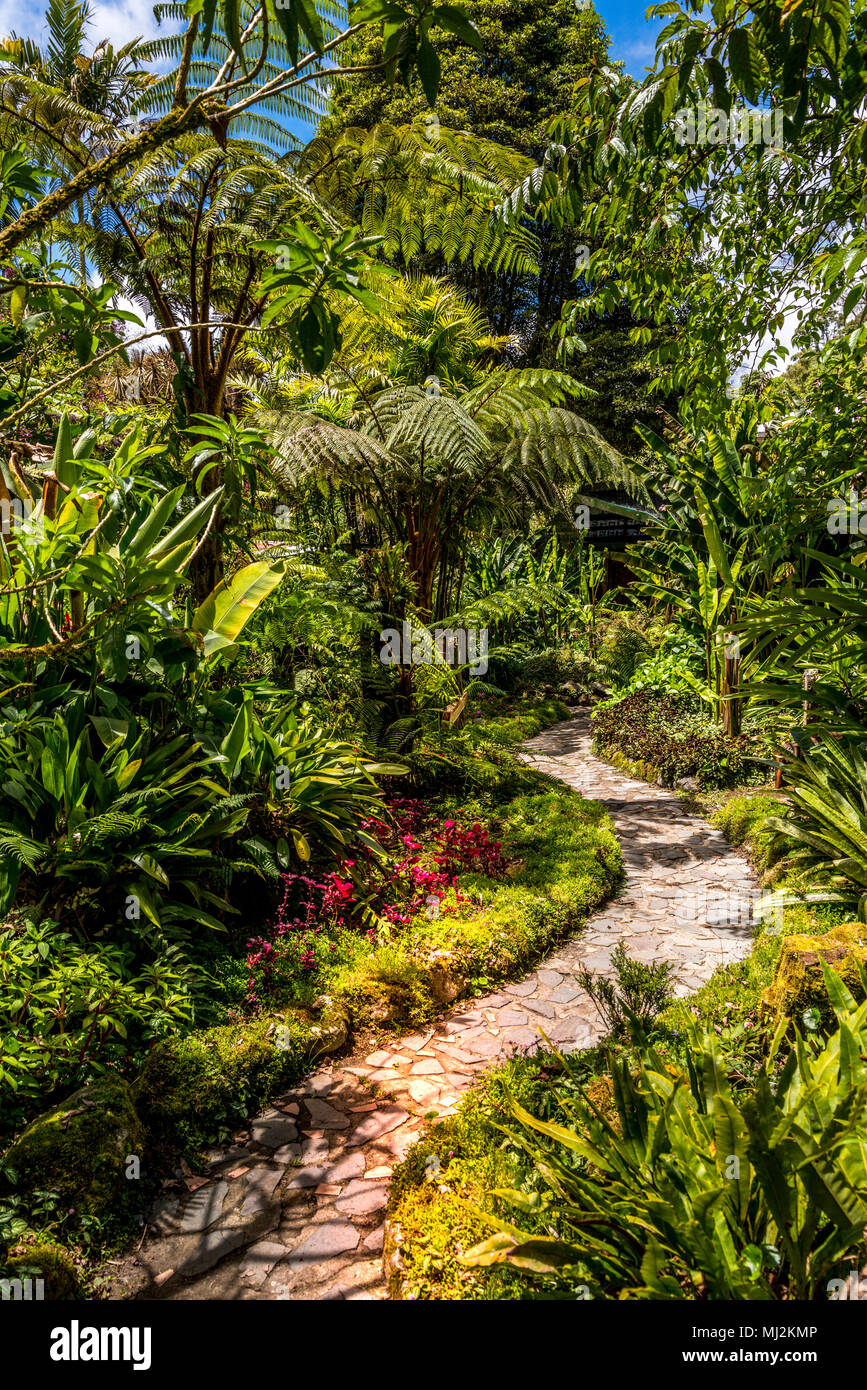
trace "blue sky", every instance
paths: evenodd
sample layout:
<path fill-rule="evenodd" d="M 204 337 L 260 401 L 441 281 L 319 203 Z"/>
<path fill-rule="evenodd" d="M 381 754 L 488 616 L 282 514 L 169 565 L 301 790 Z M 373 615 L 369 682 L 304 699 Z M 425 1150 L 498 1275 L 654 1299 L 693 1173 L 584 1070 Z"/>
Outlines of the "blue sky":
<path fill-rule="evenodd" d="M 645 67 L 652 64 L 655 36 L 662 22 L 648 23 L 645 18 L 646 4 L 641 0 L 594 0 L 596 10 L 605 17 L 612 40 L 611 51 L 612 57 L 623 61 L 631 75 L 641 78 Z M 118 45 L 138 35 L 149 36 L 156 32 L 152 11 L 153 0 L 93 0 L 94 21 L 93 32 L 95 39 L 106 38 Z M 41 38 L 41 21 L 45 6 L 42 0 L 0 0 L 0 35 L 13 30 Z"/>
<path fill-rule="evenodd" d="M 659 20 L 648 22 L 645 17 L 648 6 L 645 0 L 594 0 L 594 7 L 605 19 L 611 39 L 610 55 L 613 59 L 623 61 L 629 74 L 639 79 L 643 78 L 645 68 L 653 65 L 656 36 L 664 22 Z"/>

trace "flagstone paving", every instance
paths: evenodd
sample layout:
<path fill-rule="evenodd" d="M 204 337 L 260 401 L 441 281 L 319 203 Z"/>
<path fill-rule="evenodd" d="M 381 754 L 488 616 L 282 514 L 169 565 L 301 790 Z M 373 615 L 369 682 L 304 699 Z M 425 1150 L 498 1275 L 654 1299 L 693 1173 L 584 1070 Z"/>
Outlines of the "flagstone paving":
<path fill-rule="evenodd" d="M 230 1150 L 215 1151 L 194 1192 L 169 1193 L 151 1210 L 142 1247 L 120 1263 L 107 1292 L 110 1298 L 315 1300 L 386 1298 L 381 1256 L 390 1172 L 420 1135 L 426 1116 L 452 1114 L 466 1088 L 486 1069 L 515 1050 L 544 1046 L 543 1034 L 563 1051 L 590 1046 L 602 1032 L 593 1004 L 573 978 L 581 965 L 606 973 L 618 941 L 642 961 L 670 960 L 681 996 L 698 988 L 718 966 L 741 959 L 750 949 L 755 882 L 748 865 L 702 817 L 685 813 L 677 794 L 629 778 L 590 754 L 589 714 L 584 710 L 525 744 L 526 760 L 607 806 L 623 848 L 625 877 L 618 895 L 528 977 L 486 997 L 464 1003 L 426 1030 L 388 1042 L 370 1054 L 329 1062 L 255 1119 Z"/>

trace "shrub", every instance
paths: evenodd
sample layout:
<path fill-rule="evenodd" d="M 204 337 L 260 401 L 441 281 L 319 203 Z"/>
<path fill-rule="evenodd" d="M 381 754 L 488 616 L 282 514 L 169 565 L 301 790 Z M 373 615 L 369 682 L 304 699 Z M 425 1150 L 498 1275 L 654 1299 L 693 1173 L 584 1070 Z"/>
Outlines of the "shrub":
<path fill-rule="evenodd" d="M 820 742 L 811 744 L 803 761 L 792 760 L 786 766 L 786 781 L 790 802 L 787 817 L 770 819 L 767 826 L 789 842 L 796 841 L 796 849 L 787 856 L 787 865 L 806 871 L 830 900 L 842 902 L 855 909 L 860 920 L 867 921 L 867 759 L 859 748 L 825 736 Z"/>
<path fill-rule="evenodd" d="M 517 676 L 516 683 L 517 690 L 528 692 L 532 697 L 540 686 L 549 686 L 555 689 L 571 684 L 581 691 L 588 691 L 594 680 L 602 679 L 602 666 L 575 646 L 565 646 L 556 648 L 549 648 L 532 656 L 523 663 Z"/>
<path fill-rule="evenodd" d="M 680 627 L 673 623 L 663 631 L 658 646 L 643 655 L 638 650 L 628 680 L 622 683 L 619 697 L 642 690 L 652 690 L 661 695 L 682 694 L 693 695 L 701 681 L 704 669 L 704 653 L 700 644 Z"/>
<path fill-rule="evenodd" d="M 188 982 L 170 947 L 162 960 L 133 974 L 125 951 L 106 942 L 84 948 L 53 922 L 22 918 L 0 927 L 0 1107 L 5 1125 L 19 1120 L 58 1089 L 79 1086 L 112 1066 L 124 1066 L 130 1058 L 142 1053 L 151 1040 L 189 1022 L 192 1014 Z"/>
<path fill-rule="evenodd" d="M 643 690 L 596 708 L 591 719 L 594 740 L 604 756 L 611 750 L 656 771 L 658 779 L 669 786 L 681 778 L 693 775 L 704 788 L 729 786 L 746 780 L 753 770 L 750 741 L 746 735 L 731 740 L 718 732 L 696 709 L 695 702 L 686 696 L 659 697 L 653 690 Z"/>
<path fill-rule="evenodd" d="M 622 943 L 618 943 L 612 954 L 611 962 L 615 972 L 614 980 L 583 967 L 578 972 L 576 978 L 578 984 L 591 998 L 608 1034 L 623 1038 L 628 1036 L 631 1023 L 636 1022 L 644 1028 L 651 1023 L 672 997 L 672 966 L 670 962 L 645 963 L 630 957 Z"/>
<path fill-rule="evenodd" d="M 623 614 L 612 620 L 609 624 L 600 648 L 599 663 L 603 673 L 603 679 L 612 685 L 621 687 L 628 685 L 643 661 L 653 653 L 655 646 L 653 635 L 647 632 L 634 614 Z"/>

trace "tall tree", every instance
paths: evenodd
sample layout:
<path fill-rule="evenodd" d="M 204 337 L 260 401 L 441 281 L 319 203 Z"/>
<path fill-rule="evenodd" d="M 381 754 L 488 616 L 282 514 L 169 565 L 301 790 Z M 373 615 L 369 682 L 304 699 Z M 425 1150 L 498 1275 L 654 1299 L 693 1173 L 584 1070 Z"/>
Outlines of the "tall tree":
<path fill-rule="evenodd" d="M 361 33 L 344 48 L 344 60 L 363 64 L 372 70 L 333 85 L 329 114 L 320 125 L 326 137 L 346 128 L 407 123 L 422 117 L 432 137 L 436 135 L 436 122 L 445 129 L 463 131 L 513 149 L 536 161 L 542 161 L 548 143 L 547 128 L 553 117 L 571 111 L 577 83 L 593 68 L 606 60 L 608 43 L 604 22 L 591 6 L 579 10 L 573 0 L 469 0 L 463 7 L 483 38 L 480 50 L 468 51 L 450 34 L 438 44 L 442 72 L 435 110 L 431 114 L 421 87 L 392 85 L 376 66 L 381 58 L 381 43 L 377 35 Z M 520 335 L 513 357 L 523 364 L 551 363 L 553 355 L 551 332 L 570 289 L 576 262 L 576 237 L 545 225 L 539 235 L 538 275 L 512 269 L 499 273 L 447 264 L 439 252 L 421 258 L 419 267 L 437 274 L 447 273 L 474 297 L 496 333 Z"/>

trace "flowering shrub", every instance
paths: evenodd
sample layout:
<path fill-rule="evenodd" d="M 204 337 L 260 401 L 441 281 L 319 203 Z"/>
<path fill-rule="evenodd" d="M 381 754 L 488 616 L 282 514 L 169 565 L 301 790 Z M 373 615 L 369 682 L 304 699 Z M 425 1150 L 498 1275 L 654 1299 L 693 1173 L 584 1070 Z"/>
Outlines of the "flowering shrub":
<path fill-rule="evenodd" d="M 435 860 L 453 874 L 465 870 L 499 879 L 504 877 L 508 864 L 501 852 L 501 841 L 491 841 L 488 831 L 477 822 L 467 831 L 463 831 L 456 822 L 448 820 L 443 822 L 442 834 L 439 838 L 441 852 L 434 855 Z"/>
<path fill-rule="evenodd" d="M 370 922 L 372 913 L 394 927 L 407 926 L 417 912 L 452 911 L 454 902 L 466 901 L 460 891 L 459 875 L 467 872 L 502 880 L 508 866 L 499 841 L 492 839 L 487 828 L 476 822 L 466 829 L 450 818 L 438 826 L 423 802 L 402 797 L 390 803 L 391 819 L 367 817 L 361 828 L 385 853 L 382 859 L 365 849 L 363 861 L 349 860 L 322 878 L 289 873 L 283 875 L 284 893 L 269 939 L 260 935 L 247 942 L 247 1004 L 255 1012 L 267 997 L 283 993 L 289 985 L 311 980 L 334 960 L 338 948 L 334 937 L 344 930 L 364 933 L 372 943 L 378 934 Z M 453 902 L 443 900 L 453 894 Z"/>
<path fill-rule="evenodd" d="M 273 942 L 261 936 L 248 940 L 246 961 L 248 969 L 247 1003 L 254 1010 L 260 1007 L 266 994 L 273 994 L 294 979 L 313 976 L 336 950 L 336 944 L 324 936 L 323 923 L 335 928 L 345 927 L 357 902 L 353 883 L 335 871 L 318 880 L 310 876 L 287 873 L 283 875 L 284 893 L 273 927 Z M 345 861 L 345 869 L 354 868 L 354 861 Z"/>

